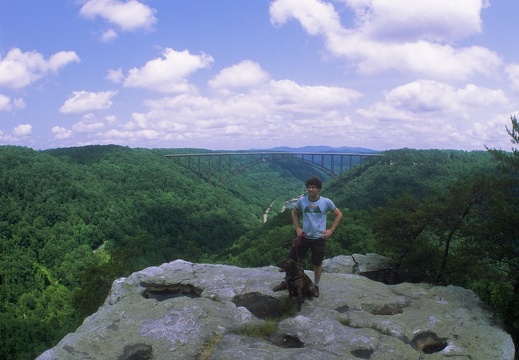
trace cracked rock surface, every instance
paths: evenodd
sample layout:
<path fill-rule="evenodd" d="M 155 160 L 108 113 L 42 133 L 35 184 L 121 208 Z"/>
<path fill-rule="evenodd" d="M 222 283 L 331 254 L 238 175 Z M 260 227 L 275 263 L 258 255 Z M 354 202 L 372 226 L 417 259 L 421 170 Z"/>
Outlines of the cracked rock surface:
<path fill-rule="evenodd" d="M 287 295 L 287 291 L 272 292 L 272 286 L 279 284 L 285 275 L 273 266 L 260 268 L 241 268 L 225 265 L 199 264 L 178 260 L 155 267 L 151 267 L 115 281 L 105 303 L 74 332 L 67 335 L 55 346 L 39 356 L 39 360 L 70 359 L 328 359 L 440 359 L 451 357 L 458 359 L 513 359 L 515 354 L 511 337 L 496 323 L 492 313 L 472 291 L 453 286 L 441 287 L 419 284 L 402 283 L 397 285 L 386 285 L 352 273 L 348 256 L 342 256 L 326 260 L 320 286 L 320 296 L 304 303 L 301 311 L 291 316 L 283 317 L 281 301 Z M 239 330 L 246 326 L 259 328 L 266 324 L 268 318 L 275 318 L 275 328 L 268 338 L 248 336 Z M 368 257 L 354 255 L 358 266 L 363 267 L 362 261 Z M 313 279 L 312 271 L 305 272 Z"/>

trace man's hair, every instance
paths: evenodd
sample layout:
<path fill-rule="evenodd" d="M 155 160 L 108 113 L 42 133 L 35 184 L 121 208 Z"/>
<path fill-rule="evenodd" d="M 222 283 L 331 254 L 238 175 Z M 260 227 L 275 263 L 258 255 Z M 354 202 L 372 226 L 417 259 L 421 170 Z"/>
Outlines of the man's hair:
<path fill-rule="evenodd" d="M 315 186 L 319 189 L 323 188 L 322 187 L 322 181 L 316 176 L 309 178 L 306 182 L 306 187 L 311 186 Z"/>

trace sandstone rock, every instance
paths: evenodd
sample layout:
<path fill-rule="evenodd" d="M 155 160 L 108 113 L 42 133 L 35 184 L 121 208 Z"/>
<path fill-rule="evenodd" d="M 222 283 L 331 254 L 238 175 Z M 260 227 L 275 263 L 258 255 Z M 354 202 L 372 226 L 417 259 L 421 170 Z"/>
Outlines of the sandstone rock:
<path fill-rule="evenodd" d="M 459 359 L 514 359 L 514 345 L 509 335 L 496 323 L 492 313 L 472 291 L 453 286 L 439 287 L 422 284 L 409 284 L 387 285 L 350 272 L 355 262 L 349 263 L 348 257 L 336 257 L 327 261 L 320 285 L 321 297 L 305 301 L 301 312 L 283 318 L 281 300 L 287 296 L 286 291 L 274 292 L 270 288 L 282 280 L 284 275 L 273 266 L 260 268 L 240 268 L 226 265 L 198 264 L 178 260 L 156 267 L 151 267 L 115 281 L 105 303 L 74 332 L 67 335 L 54 347 L 39 356 L 39 360 L 94 359 L 282 359 L 440 359 L 448 357 Z M 246 326 L 259 328 L 274 323 L 275 330 L 266 338 L 248 336 L 241 330 Z M 265 320 L 270 317 L 278 318 L 275 322 Z M 312 271 L 306 272 L 313 278 Z"/>
<path fill-rule="evenodd" d="M 340 273 L 346 273 L 362 275 L 376 281 L 382 282 L 388 284 L 395 284 L 401 282 L 404 274 L 401 273 L 399 267 L 392 264 L 390 259 L 381 255 L 372 253 L 364 254 L 354 254 L 350 256 L 342 255 L 323 261 L 323 272 Z"/>
<path fill-rule="evenodd" d="M 358 274 L 375 272 L 387 268 L 391 267 L 390 259 L 381 255 L 373 253 L 366 254 L 353 254 L 348 256 L 342 255 L 329 259 L 325 259 L 323 262 L 323 271 L 333 273 Z"/>

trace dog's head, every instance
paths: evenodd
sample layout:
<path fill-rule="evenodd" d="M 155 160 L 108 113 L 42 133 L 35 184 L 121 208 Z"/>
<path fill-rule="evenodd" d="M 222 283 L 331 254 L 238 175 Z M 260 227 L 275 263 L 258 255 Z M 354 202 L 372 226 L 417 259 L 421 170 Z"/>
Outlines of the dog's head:
<path fill-rule="evenodd" d="M 280 271 L 283 271 L 290 275 L 294 275 L 298 273 L 300 267 L 299 263 L 293 260 L 294 259 L 287 258 L 282 262 L 277 265 L 280 269 Z"/>

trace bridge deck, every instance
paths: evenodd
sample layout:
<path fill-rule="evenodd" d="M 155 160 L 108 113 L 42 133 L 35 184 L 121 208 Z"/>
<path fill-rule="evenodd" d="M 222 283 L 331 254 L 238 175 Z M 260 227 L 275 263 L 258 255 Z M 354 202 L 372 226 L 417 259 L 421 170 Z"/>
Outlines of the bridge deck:
<path fill-rule="evenodd" d="M 352 169 L 356 165 L 360 166 L 364 157 L 380 157 L 384 155 L 377 153 L 347 153 L 325 152 L 271 152 L 249 151 L 241 152 L 208 152 L 164 155 L 165 157 L 177 159 L 179 161 L 184 158 L 188 160 L 188 167 L 192 169 L 192 159 L 195 159 L 199 176 L 202 176 L 202 167 L 206 167 L 206 179 L 211 183 L 211 172 L 216 171 L 218 175 L 218 181 L 221 182 L 221 174 L 224 172 L 230 174 L 236 173 L 238 168 L 245 168 L 264 161 L 285 160 L 304 162 L 318 168 L 332 177 L 337 179 L 341 179 L 347 171 Z M 248 157 L 247 161 L 233 168 L 232 159 L 237 157 L 240 158 Z M 223 164 L 222 159 L 228 160 L 227 166 Z M 211 159 L 216 159 L 217 165 L 212 164 Z"/>

